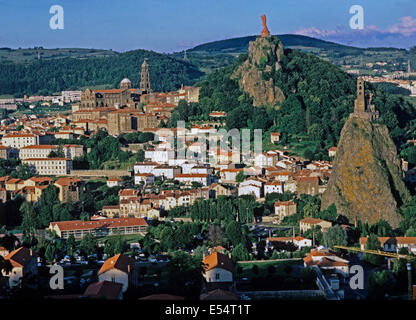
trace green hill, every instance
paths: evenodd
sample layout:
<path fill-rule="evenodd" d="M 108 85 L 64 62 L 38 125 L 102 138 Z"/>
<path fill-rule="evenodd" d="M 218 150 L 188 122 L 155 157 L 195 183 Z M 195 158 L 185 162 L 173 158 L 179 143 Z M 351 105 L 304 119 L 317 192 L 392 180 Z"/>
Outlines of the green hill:
<path fill-rule="evenodd" d="M 301 35 L 283 34 L 285 35 L 277 35 L 282 42 L 285 48 L 301 47 L 310 48 L 315 48 L 328 50 L 347 51 L 354 54 L 358 54 L 363 53 L 364 49 L 357 48 L 317 39 Z M 255 40 L 257 36 L 247 36 L 243 37 L 235 38 L 211 42 L 199 45 L 187 51 L 190 52 L 198 52 L 205 51 L 203 52 L 230 53 L 238 53 L 247 51 L 249 42 Z"/>
<path fill-rule="evenodd" d="M 82 56 L 68 57 L 58 59 L 34 60 L 29 63 L 0 63 L 0 94 L 10 94 L 18 96 L 37 94 L 49 94 L 63 90 L 78 89 L 87 87 L 98 86 L 118 87 L 119 83 L 123 78 L 128 77 L 132 82 L 133 87 L 139 87 L 141 65 L 144 58 L 148 58 L 152 88 L 157 91 L 166 91 L 178 89 L 182 84 L 191 85 L 201 78 L 204 74 L 188 62 L 178 60 L 167 55 L 145 50 L 136 50 L 123 53 L 114 53 L 109 56 Z"/>

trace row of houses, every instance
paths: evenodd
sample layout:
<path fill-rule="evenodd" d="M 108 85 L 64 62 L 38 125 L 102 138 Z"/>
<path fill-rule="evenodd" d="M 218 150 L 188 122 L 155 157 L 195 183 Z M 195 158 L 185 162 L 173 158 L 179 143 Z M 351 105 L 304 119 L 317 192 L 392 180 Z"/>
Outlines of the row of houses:
<path fill-rule="evenodd" d="M 38 202 L 44 189 L 48 187 L 48 185 L 54 185 L 58 190 L 58 196 L 61 203 L 71 202 L 75 202 L 79 200 L 79 195 L 84 183 L 82 180 L 76 178 L 66 177 L 59 178 L 55 180 L 49 177 L 32 177 L 26 180 L 22 180 L 17 178 L 13 178 L 9 176 L 0 177 L 0 199 L 4 202 L 10 199 L 14 199 L 17 195 L 23 196 L 28 202 Z"/>

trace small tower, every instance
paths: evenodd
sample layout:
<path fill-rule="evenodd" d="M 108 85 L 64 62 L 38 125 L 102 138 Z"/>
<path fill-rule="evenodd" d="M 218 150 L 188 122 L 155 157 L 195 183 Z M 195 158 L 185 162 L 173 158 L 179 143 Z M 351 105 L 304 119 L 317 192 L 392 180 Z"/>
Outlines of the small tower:
<path fill-rule="evenodd" d="M 379 112 L 372 103 L 372 99 L 373 95 L 371 92 L 366 96 L 365 89 L 365 81 L 361 78 L 357 78 L 357 97 L 355 100 L 354 108 L 354 112 L 349 116 L 365 119 L 371 120 L 371 121 L 379 119 Z"/>
<path fill-rule="evenodd" d="M 366 105 L 365 92 L 364 81 L 362 78 L 358 78 L 357 81 L 357 97 L 355 100 L 354 113 L 361 113 L 366 111 Z"/>
<path fill-rule="evenodd" d="M 140 90 L 142 94 L 145 93 L 151 93 L 152 91 L 150 83 L 149 66 L 147 62 L 147 58 L 145 58 L 143 63 L 141 67 L 141 73 Z"/>

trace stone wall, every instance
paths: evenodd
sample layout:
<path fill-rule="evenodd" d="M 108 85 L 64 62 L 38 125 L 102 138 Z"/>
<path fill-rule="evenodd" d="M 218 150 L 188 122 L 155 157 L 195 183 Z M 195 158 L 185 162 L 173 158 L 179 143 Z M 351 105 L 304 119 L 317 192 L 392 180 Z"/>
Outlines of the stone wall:
<path fill-rule="evenodd" d="M 131 176 L 130 172 L 126 170 L 72 170 L 70 174 L 70 176 L 77 177 L 114 177 Z"/>

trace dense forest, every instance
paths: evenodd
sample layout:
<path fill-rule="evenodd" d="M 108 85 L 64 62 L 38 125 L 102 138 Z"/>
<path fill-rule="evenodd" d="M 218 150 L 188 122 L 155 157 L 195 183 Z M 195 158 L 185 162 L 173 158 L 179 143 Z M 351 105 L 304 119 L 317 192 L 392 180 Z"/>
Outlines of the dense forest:
<path fill-rule="evenodd" d="M 169 56 L 150 51 L 136 50 L 107 57 L 92 57 L 84 59 L 66 58 L 50 60 L 41 60 L 26 64 L 14 64 L 6 63 L 0 64 L 0 94 L 10 94 L 17 96 L 39 94 L 47 95 L 64 90 L 78 89 L 89 86 L 106 85 L 110 87 L 118 87 L 121 80 L 126 77 L 132 81 L 133 87 L 139 87 L 141 66 L 144 58 L 148 58 L 152 88 L 156 91 L 168 91 L 178 89 L 182 84 L 191 85 L 203 75 L 196 67 L 187 62 L 177 60 Z"/>

